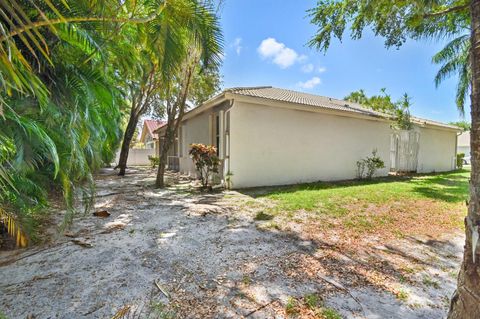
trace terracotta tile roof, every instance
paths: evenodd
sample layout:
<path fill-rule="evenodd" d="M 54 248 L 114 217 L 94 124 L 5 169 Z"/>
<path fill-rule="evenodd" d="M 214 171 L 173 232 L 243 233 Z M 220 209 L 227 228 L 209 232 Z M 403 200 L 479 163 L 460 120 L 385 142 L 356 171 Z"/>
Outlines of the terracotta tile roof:
<path fill-rule="evenodd" d="M 374 111 L 364 107 L 359 104 L 347 101 L 316 95 L 290 90 L 271 87 L 240 87 L 236 88 L 232 88 L 225 91 L 236 94 L 273 100 L 293 103 L 322 108 L 358 113 L 371 116 L 379 117 L 383 117 L 386 115 L 379 112 Z"/>
<path fill-rule="evenodd" d="M 166 124 L 166 122 L 165 121 L 155 120 L 144 120 L 144 129 L 145 127 L 147 128 L 147 132 L 154 138 L 158 138 L 158 134 L 154 133 L 155 131 L 156 130 Z"/>
<path fill-rule="evenodd" d="M 316 107 L 329 109 L 365 115 L 374 117 L 391 118 L 390 115 L 372 110 L 357 103 L 323 96 L 316 95 L 268 86 L 261 86 L 259 87 L 236 87 L 225 90 L 225 92 L 246 96 L 292 103 L 299 104 L 311 107 Z M 454 129 L 458 129 L 458 127 L 431 120 L 411 116 L 412 122 L 422 125 L 425 124 Z"/>

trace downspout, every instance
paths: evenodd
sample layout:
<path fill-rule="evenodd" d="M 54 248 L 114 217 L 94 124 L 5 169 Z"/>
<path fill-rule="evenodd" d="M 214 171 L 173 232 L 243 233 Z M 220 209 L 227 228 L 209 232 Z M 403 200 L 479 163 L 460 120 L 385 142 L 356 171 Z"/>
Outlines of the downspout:
<path fill-rule="evenodd" d="M 231 138 L 230 140 L 231 132 L 231 114 L 229 113 L 228 129 L 229 130 L 224 132 L 225 136 L 226 137 L 224 142 L 225 146 L 224 152 L 227 153 L 226 142 L 228 138 L 228 159 L 226 155 L 225 158 L 227 159 L 227 163 L 226 172 L 224 171 L 225 182 L 227 177 L 227 176 L 231 171 L 231 151 L 230 153 L 231 145 Z M 226 114 L 227 114 L 233 106 L 234 102 L 233 98 L 229 99 L 228 98 L 229 103 L 225 110 L 225 114 L 224 123 L 226 123 Z M 228 184 L 227 187 L 229 187 Z"/>

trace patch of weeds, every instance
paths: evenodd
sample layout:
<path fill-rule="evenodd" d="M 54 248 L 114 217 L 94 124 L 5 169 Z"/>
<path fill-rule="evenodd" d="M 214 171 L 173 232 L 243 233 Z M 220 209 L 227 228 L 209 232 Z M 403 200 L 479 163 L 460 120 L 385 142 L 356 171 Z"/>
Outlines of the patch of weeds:
<path fill-rule="evenodd" d="M 242 299 L 246 299 L 247 297 L 247 295 L 243 292 L 239 292 L 238 295 L 238 297 Z"/>
<path fill-rule="evenodd" d="M 396 229 L 392 231 L 394 232 L 393 233 L 396 238 L 400 239 L 404 239 L 406 237 L 405 233 L 397 229 Z"/>
<path fill-rule="evenodd" d="M 266 213 L 262 211 L 259 211 L 254 218 L 254 220 L 259 221 L 268 221 L 273 219 L 274 217 L 275 216 Z"/>
<path fill-rule="evenodd" d="M 407 266 L 403 266 L 401 269 L 401 271 L 403 271 L 405 273 L 409 274 L 413 274 L 415 273 L 415 269 L 411 267 Z"/>
<path fill-rule="evenodd" d="M 425 286 L 434 287 L 432 288 L 438 289 L 440 288 L 440 284 L 429 276 L 427 275 L 425 276 L 424 276 L 422 281 Z"/>
<path fill-rule="evenodd" d="M 402 284 L 407 282 L 407 278 L 405 276 L 401 275 L 399 275 L 399 282 L 402 283 Z"/>
<path fill-rule="evenodd" d="M 285 311 L 287 315 L 293 315 L 298 314 L 299 311 L 297 306 L 297 302 L 295 298 L 291 297 L 289 297 L 285 306 Z"/>
<path fill-rule="evenodd" d="M 2 314 L 4 313 L 0 311 L 0 319 L 8 319 L 6 315 Z"/>
<path fill-rule="evenodd" d="M 342 319 L 341 315 L 335 310 L 336 309 L 325 307 L 327 308 L 322 308 L 321 315 L 326 319 Z"/>
<path fill-rule="evenodd" d="M 408 300 L 409 296 L 408 292 L 405 290 L 401 289 L 397 291 L 396 294 L 397 299 L 402 300 L 400 301 L 406 302 Z"/>
<path fill-rule="evenodd" d="M 242 279 L 242 283 L 247 286 L 251 284 L 252 283 L 252 279 L 247 275 L 244 275 Z"/>
<path fill-rule="evenodd" d="M 344 225 L 349 228 L 355 230 L 363 232 L 371 232 L 375 229 L 375 225 L 374 224 L 367 216 L 363 215 L 357 215 L 354 219 L 348 220 L 344 222 Z"/>
<path fill-rule="evenodd" d="M 176 316 L 175 312 L 171 311 L 166 308 L 166 305 L 161 302 L 151 302 L 150 307 L 151 313 L 156 317 L 154 318 L 163 319 L 172 319 L 176 318 Z"/>
<path fill-rule="evenodd" d="M 309 295 L 305 295 L 304 299 L 305 303 L 309 309 L 314 310 L 318 307 L 320 306 L 321 302 L 320 298 L 317 295 L 313 294 L 307 294 Z"/>
<path fill-rule="evenodd" d="M 448 274 L 451 278 L 456 279 L 457 279 L 458 275 L 458 271 L 456 270 L 451 270 L 451 272 L 450 270 Z"/>
<path fill-rule="evenodd" d="M 273 222 L 269 222 L 266 226 L 265 224 L 265 227 L 270 229 L 281 230 L 281 228 L 279 224 L 275 222 L 271 221 Z"/>

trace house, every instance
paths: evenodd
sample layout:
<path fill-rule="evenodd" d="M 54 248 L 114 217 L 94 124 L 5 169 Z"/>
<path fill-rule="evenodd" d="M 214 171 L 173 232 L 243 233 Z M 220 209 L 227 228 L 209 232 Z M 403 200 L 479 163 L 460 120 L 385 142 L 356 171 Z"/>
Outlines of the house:
<path fill-rule="evenodd" d="M 158 134 L 155 133 L 155 131 L 165 125 L 165 121 L 151 120 L 144 120 L 141 134 L 139 142 L 144 146 L 142 147 L 136 147 L 138 144 L 132 148 L 129 149 L 129 153 L 127 161 L 127 166 L 147 166 L 151 165 L 149 157 L 158 156 L 159 153 L 157 145 L 158 145 Z M 120 149 L 116 155 L 115 159 L 115 163 L 118 163 L 120 155 Z"/>
<path fill-rule="evenodd" d="M 155 149 L 156 143 L 157 139 L 158 141 L 158 136 L 155 132 L 158 128 L 162 127 L 166 122 L 157 120 L 144 120 L 144 121 L 140 138 L 140 142 L 144 144 L 146 149 Z"/>
<path fill-rule="evenodd" d="M 461 153 L 465 154 L 465 159 L 467 164 L 470 164 L 471 151 L 470 150 L 470 131 L 466 131 L 461 133 L 458 137 L 457 144 L 457 153 Z"/>
<path fill-rule="evenodd" d="M 228 89 L 185 114 L 177 133 L 176 150 L 170 157 L 177 162 L 178 170 L 192 175 L 196 174 L 194 165 L 188 154 L 190 144 L 199 143 L 215 145 L 221 162 L 220 178 L 224 180 L 228 174 L 233 188 L 291 184 L 310 182 L 354 179 L 357 175 L 356 163 L 376 150 L 378 155 L 385 163 L 385 168 L 378 171 L 377 176 L 387 175 L 391 171 L 435 172 L 455 170 L 456 144 L 459 127 L 412 117 L 413 129 L 409 131 L 399 131 L 392 129 L 392 117 L 366 108 L 358 104 L 341 100 L 272 87 L 241 87 Z M 162 137 L 164 127 L 155 131 Z"/>

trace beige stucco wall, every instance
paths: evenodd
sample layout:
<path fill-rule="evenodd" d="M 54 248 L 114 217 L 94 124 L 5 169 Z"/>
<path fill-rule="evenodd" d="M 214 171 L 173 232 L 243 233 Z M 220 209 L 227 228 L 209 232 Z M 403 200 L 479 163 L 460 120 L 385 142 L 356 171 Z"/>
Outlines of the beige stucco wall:
<path fill-rule="evenodd" d="M 258 105 L 236 101 L 231 110 L 230 159 L 231 157 L 230 170 L 233 174 L 233 188 L 288 184 L 318 181 L 351 179 L 356 177 L 356 161 L 370 155 L 375 147 L 378 151 L 378 155 L 384 160 L 387 167 L 377 173 L 384 176 L 389 172 L 390 129 L 389 122 L 354 118 L 315 112 L 296 110 L 273 106 Z"/>
<path fill-rule="evenodd" d="M 210 116 L 211 112 L 206 112 L 182 122 L 180 129 L 179 136 L 180 144 L 182 149 L 179 150 L 180 172 L 192 175 L 196 175 L 196 171 L 192 161 L 188 154 L 189 150 L 189 146 L 193 143 L 200 143 L 210 145 L 212 141 L 211 140 Z"/>
<path fill-rule="evenodd" d="M 419 150 L 417 171 L 420 173 L 439 172 L 451 170 L 455 168 L 456 144 L 457 135 L 456 131 L 422 127 L 420 129 Z"/>

